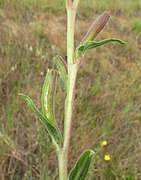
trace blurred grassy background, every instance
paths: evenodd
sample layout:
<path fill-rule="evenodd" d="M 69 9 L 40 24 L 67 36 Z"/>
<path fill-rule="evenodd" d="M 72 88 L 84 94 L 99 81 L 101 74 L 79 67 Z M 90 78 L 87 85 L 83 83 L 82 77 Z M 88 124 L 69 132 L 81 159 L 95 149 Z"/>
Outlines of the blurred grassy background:
<path fill-rule="evenodd" d="M 141 179 L 141 95 L 141 0 L 109 0 L 105 1 L 101 0 L 81 0 L 80 7 L 78 11 L 76 29 L 76 45 L 80 42 L 94 19 L 105 10 L 108 10 L 112 16 L 111 20 L 107 26 L 97 39 L 112 37 L 116 37 L 128 42 L 128 46 L 121 46 L 113 43 L 95 50 L 87 55 L 78 75 L 75 105 L 73 123 L 72 144 L 70 154 L 70 169 L 82 151 L 88 148 L 95 150 L 96 154 L 92 162 L 87 180 L 134 180 Z M 56 168 L 57 161 L 55 155 L 50 139 L 45 133 L 41 124 L 18 95 L 18 92 L 23 92 L 33 98 L 40 109 L 40 95 L 44 77 L 48 68 L 55 67 L 51 61 L 52 57 L 58 54 L 65 57 L 66 53 L 66 12 L 63 0 L 0 0 L 0 180 L 35 180 L 58 179 L 58 172 Z M 60 125 L 63 123 L 63 95 L 60 88 L 57 93 L 56 107 L 57 115 L 57 119 Z M 112 158 L 108 163 L 104 159 L 104 154 L 110 154 Z M 101 146 L 101 141 L 108 140 L 108 144 L 105 148 Z"/>

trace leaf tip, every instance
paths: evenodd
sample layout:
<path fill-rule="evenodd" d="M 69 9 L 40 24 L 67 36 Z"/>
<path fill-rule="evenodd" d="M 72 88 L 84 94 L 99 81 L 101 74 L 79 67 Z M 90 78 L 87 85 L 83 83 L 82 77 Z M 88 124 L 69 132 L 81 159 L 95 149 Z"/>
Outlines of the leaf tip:
<path fill-rule="evenodd" d="M 90 152 L 90 156 L 94 155 L 96 153 L 94 151 L 90 149 L 89 152 Z"/>
<path fill-rule="evenodd" d="M 122 40 L 123 45 L 127 45 L 127 42 L 123 41 Z"/>
<path fill-rule="evenodd" d="M 18 96 L 26 96 L 22 93 L 18 93 Z"/>

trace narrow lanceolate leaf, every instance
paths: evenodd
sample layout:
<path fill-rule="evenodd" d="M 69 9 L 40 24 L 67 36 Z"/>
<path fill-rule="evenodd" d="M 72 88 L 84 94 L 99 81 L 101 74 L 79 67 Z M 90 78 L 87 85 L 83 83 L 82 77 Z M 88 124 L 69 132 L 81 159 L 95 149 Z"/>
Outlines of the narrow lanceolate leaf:
<path fill-rule="evenodd" d="M 56 65 L 60 75 L 63 85 L 64 90 L 66 91 L 67 89 L 67 65 L 61 56 L 57 56 L 53 58 L 53 60 Z"/>
<path fill-rule="evenodd" d="M 92 156 L 94 155 L 94 151 L 90 150 L 88 150 L 84 152 L 80 157 L 76 163 L 74 167 L 70 173 L 69 178 L 69 180 L 84 180 L 86 176 L 87 175 L 91 160 Z"/>
<path fill-rule="evenodd" d="M 102 40 L 98 42 L 94 41 L 87 42 L 83 45 L 77 48 L 79 49 L 75 50 L 77 51 L 77 55 L 80 56 L 85 54 L 88 50 L 93 49 L 108 43 L 111 42 L 116 42 L 123 45 L 124 44 L 125 44 L 127 43 L 118 39 L 112 38 L 108 39 Z"/>
<path fill-rule="evenodd" d="M 56 127 L 55 117 L 54 112 L 54 98 L 56 87 L 57 71 L 52 70 L 48 70 L 47 75 L 46 75 L 42 91 L 42 97 L 41 97 L 43 112 L 44 116 L 48 119 L 50 124 L 55 127 Z"/>
<path fill-rule="evenodd" d="M 18 94 L 21 96 L 22 96 L 22 98 L 26 101 L 29 106 L 33 111 L 34 113 L 40 120 L 44 126 L 46 130 L 50 135 L 53 141 L 54 142 L 58 145 L 62 144 L 61 143 L 61 138 L 59 133 L 57 129 L 53 126 L 52 125 L 51 123 L 50 125 L 50 120 L 43 115 L 37 108 L 32 100 L 27 96 L 21 93 Z"/>
<path fill-rule="evenodd" d="M 86 35 L 80 44 L 82 45 L 83 44 L 90 41 L 93 41 L 95 38 L 102 30 L 106 25 L 108 22 L 110 18 L 110 14 L 109 16 L 108 12 L 103 12 L 94 22 L 88 31 Z"/>

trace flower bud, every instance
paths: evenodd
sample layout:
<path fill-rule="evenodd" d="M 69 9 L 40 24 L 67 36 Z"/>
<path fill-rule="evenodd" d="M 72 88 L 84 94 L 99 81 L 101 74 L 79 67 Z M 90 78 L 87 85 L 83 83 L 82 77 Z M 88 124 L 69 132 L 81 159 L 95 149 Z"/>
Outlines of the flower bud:
<path fill-rule="evenodd" d="M 110 14 L 109 16 L 108 12 L 103 12 L 94 22 L 88 31 L 86 35 L 80 44 L 82 45 L 83 44 L 90 41 L 93 41 L 95 38 L 102 30 L 106 25 L 109 19 L 110 19 Z"/>

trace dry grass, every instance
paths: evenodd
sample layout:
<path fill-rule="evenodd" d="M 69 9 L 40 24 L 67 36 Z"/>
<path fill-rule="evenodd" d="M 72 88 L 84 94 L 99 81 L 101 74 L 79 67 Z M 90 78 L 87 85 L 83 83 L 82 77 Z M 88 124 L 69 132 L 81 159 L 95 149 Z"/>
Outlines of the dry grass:
<path fill-rule="evenodd" d="M 112 180 L 116 179 L 131 180 L 141 179 L 141 173 L 140 169 L 141 163 L 141 145 L 140 141 L 141 135 L 141 85 L 140 81 L 141 77 L 141 64 L 140 59 L 141 55 L 140 48 L 141 41 L 140 22 L 139 24 L 141 5 L 140 1 L 130 1 L 126 2 L 122 0 L 116 1 L 108 0 L 109 4 L 102 1 L 90 1 L 86 3 L 82 0 L 81 8 L 77 17 L 76 38 L 77 45 L 96 16 L 106 9 L 112 14 L 112 18 L 109 24 L 98 39 L 110 37 L 115 37 L 120 38 L 128 42 L 128 45 L 124 47 L 115 44 L 107 45 L 92 52 L 86 57 L 78 76 L 74 114 L 74 125 L 72 137 L 72 145 L 70 153 L 70 167 L 72 167 L 78 156 L 84 149 L 91 148 L 95 150 L 96 154 L 89 172 L 88 180 L 96 179 L 105 180 Z M 29 95 L 35 99 L 37 106 L 41 108 L 40 99 L 40 95 L 42 84 L 47 68 L 53 67 L 51 60 L 54 55 L 59 54 L 65 56 L 66 52 L 65 46 L 66 44 L 66 17 L 64 8 L 61 1 L 57 1 L 58 4 L 53 3 L 56 1 L 43 0 L 41 4 L 38 0 L 34 1 L 15 1 L 1 0 L 0 4 L 0 95 L 0 179 L 2 180 L 53 179 L 57 179 L 56 160 L 55 154 L 49 138 L 42 128 L 42 126 L 30 111 L 23 101 L 17 95 L 19 91 Z M 59 112 L 63 112 L 62 93 L 59 89 L 56 109 L 58 120 L 62 125 L 63 114 Z M 105 162 L 103 157 L 106 152 L 112 155 L 111 161 Z M 109 143 L 105 148 L 101 147 L 101 142 L 106 139 Z"/>

